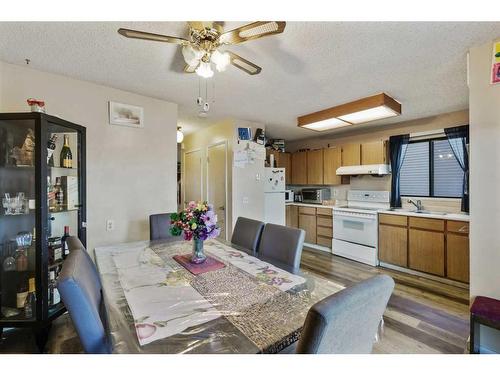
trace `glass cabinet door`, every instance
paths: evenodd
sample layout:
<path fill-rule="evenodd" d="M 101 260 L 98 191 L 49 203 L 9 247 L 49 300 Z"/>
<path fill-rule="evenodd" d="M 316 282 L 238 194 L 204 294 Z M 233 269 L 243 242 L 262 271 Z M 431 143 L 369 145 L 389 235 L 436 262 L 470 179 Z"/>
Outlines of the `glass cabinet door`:
<path fill-rule="evenodd" d="M 55 285 L 55 281 L 62 267 L 62 263 L 69 253 L 66 241 L 67 236 L 79 234 L 80 213 L 81 205 L 79 171 L 79 158 L 81 147 L 80 134 L 74 129 L 57 124 L 48 122 L 47 131 L 47 161 L 46 165 L 47 171 L 47 204 L 48 212 L 47 230 L 48 252 L 48 276 L 47 300 L 49 317 L 63 307 Z"/>
<path fill-rule="evenodd" d="M 35 320 L 37 315 L 36 290 L 36 277 L 37 263 L 36 248 L 37 234 L 35 230 L 37 217 L 35 196 L 36 192 L 35 152 L 35 127 L 36 121 L 32 119 L 0 120 L 0 193 L 2 205 L 0 212 L 0 321 L 28 321 Z"/>

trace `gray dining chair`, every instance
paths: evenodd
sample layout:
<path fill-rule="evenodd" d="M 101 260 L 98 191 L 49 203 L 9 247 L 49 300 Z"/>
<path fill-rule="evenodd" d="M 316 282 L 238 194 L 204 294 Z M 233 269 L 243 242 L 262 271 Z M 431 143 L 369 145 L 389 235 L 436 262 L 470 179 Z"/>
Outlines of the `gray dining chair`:
<path fill-rule="evenodd" d="M 243 217 L 238 217 L 232 234 L 231 243 L 232 243 L 244 249 L 249 255 L 256 256 L 262 232 L 265 225 L 263 222 Z"/>
<path fill-rule="evenodd" d="M 66 239 L 66 241 L 67 245 L 70 252 L 74 250 L 76 250 L 81 249 L 86 251 L 86 249 L 85 247 L 77 236 L 71 236 Z"/>
<path fill-rule="evenodd" d="M 302 251 L 305 235 L 305 231 L 301 229 L 293 228 L 269 223 L 264 226 L 258 250 L 260 257 L 271 260 L 275 260 L 279 262 L 287 265 L 295 269 L 298 269 L 300 265 Z"/>
<path fill-rule="evenodd" d="M 392 278 L 386 275 L 378 275 L 347 288 L 320 301 L 311 307 L 307 315 L 300 339 L 296 347 L 296 354 L 367 354 L 371 353 L 380 322 L 394 288 L 394 282 Z"/>
<path fill-rule="evenodd" d="M 171 218 L 170 220 L 171 213 L 164 213 L 160 214 L 154 214 L 149 216 L 150 232 L 150 240 L 153 241 L 157 240 L 170 239 L 173 237 L 170 233 L 170 226 Z"/>
<path fill-rule="evenodd" d="M 57 282 L 57 287 L 63 302 L 69 313 L 77 332 L 83 347 L 86 353 L 97 354 L 102 354 L 111 353 L 111 345 L 106 333 L 106 319 L 105 310 L 100 279 L 96 268 L 87 252 L 83 250 L 78 249 L 70 252 L 64 263 Z"/>

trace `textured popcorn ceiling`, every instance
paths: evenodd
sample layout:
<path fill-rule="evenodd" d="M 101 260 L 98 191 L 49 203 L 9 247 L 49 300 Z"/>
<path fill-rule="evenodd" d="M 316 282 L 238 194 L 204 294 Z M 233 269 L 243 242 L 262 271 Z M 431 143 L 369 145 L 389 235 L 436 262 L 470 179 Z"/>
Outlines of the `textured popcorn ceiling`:
<path fill-rule="evenodd" d="M 25 57 L 31 59 L 31 68 L 65 75 L 179 103 L 179 121 L 187 132 L 209 125 L 220 118 L 231 117 L 265 123 L 271 136 L 284 138 L 288 140 L 311 137 L 318 133 L 296 127 L 296 120 L 298 116 L 384 91 L 403 103 L 403 115 L 392 119 L 374 122 L 356 127 L 387 124 L 468 108 L 468 94 L 466 80 L 466 53 L 469 48 L 500 37 L 500 23 L 391 23 L 289 22 L 283 34 L 230 47 L 232 51 L 260 65 L 263 69 L 260 75 L 250 76 L 231 66 L 225 73 L 215 74 L 215 99 L 207 119 L 199 119 L 195 100 L 198 95 L 198 76 L 181 73 L 183 65 L 179 46 L 169 44 L 125 39 L 115 32 L 120 26 L 152 32 L 186 37 L 187 29 L 183 22 L 127 22 L 93 23 L 0 23 L 0 60 L 15 64 L 24 64 Z M 245 22 L 226 22 L 226 31 Z M 329 133 L 351 131 L 344 128 Z"/>

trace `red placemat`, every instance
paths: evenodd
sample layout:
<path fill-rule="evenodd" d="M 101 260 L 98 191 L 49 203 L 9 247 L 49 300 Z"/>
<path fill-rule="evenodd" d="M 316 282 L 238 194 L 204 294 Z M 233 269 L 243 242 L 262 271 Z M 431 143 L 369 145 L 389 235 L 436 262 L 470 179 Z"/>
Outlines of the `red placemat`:
<path fill-rule="evenodd" d="M 190 272 L 195 275 L 197 275 L 208 272 L 217 270 L 225 267 L 225 264 L 209 256 L 207 258 L 203 263 L 199 264 L 195 264 L 191 263 L 191 259 L 192 255 L 190 254 L 186 254 L 182 255 L 176 255 L 172 258 L 175 260 Z"/>

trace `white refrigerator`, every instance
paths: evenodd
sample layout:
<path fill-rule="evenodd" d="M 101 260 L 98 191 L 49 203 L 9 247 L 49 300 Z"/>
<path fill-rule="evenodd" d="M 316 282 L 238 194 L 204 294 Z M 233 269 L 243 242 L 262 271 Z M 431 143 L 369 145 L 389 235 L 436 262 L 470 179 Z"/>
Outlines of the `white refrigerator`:
<path fill-rule="evenodd" d="M 285 200 L 285 168 L 265 168 L 264 179 L 264 221 L 267 223 L 271 223 L 281 225 L 286 225 Z"/>

